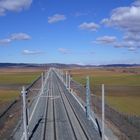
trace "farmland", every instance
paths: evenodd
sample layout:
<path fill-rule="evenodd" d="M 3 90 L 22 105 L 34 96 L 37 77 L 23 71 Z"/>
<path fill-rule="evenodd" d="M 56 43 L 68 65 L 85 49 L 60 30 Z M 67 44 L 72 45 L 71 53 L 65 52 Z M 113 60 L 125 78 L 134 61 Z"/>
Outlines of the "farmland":
<path fill-rule="evenodd" d="M 101 83 L 105 84 L 106 102 L 108 102 L 112 107 L 121 112 L 129 114 L 140 115 L 140 109 L 139 111 L 140 105 L 140 72 L 139 74 L 140 69 L 138 68 L 127 68 L 123 69 L 117 68 L 105 69 L 101 68 L 95 69 L 69 69 L 69 71 L 74 79 L 84 85 L 85 85 L 86 77 L 88 74 L 90 77 L 90 84 L 92 92 L 92 93 L 100 96 L 101 94 Z M 28 85 L 39 76 L 42 71 L 42 69 L 18 69 L 12 68 L 14 69 L 0 69 L 0 100 L 1 104 L 4 103 L 12 101 L 18 98 L 20 94 L 21 87 L 24 85 L 26 86 Z"/>
<path fill-rule="evenodd" d="M 25 84 L 30 84 L 34 78 L 35 79 L 38 75 L 39 76 L 40 73 L 38 72 L 24 72 L 12 73 L 8 72 L 10 73 L 4 73 L 0 74 L 0 85 L 25 85 L 23 84 L 27 85 Z"/>
<path fill-rule="evenodd" d="M 127 68 L 123 69 L 118 68 L 114 69 L 77 69 L 70 70 L 71 76 L 72 74 L 73 79 L 79 82 L 84 85 L 86 80 L 85 78 L 88 74 L 90 77 L 90 84 L 92 92 L 92 93 L 100 96 L 101 94 L 101 84 L 105 84 L 106 102 L 112 106 L 114 108 L 119 111 L 127 114 L 140 115 L 140 109 L 139 111 L 140 105 L 140 79 L 139 68 L 135 68 L 131 69 Z"/>
<path fill-rule="evenodd" d="M 0 90 L 0 102 L 3 102 L 16 99 L 16 97 L 17 99 L 19 95 L 19 91 L 17 90 L 13 90 L 7 89 L 9 90 L 6 89 L 2 89 L 4 90 Z"/>
<path fill-rule="evenodd" d="M 40 75 L 42 70 L 40 69 L 28 69 L 30 68 L 24 69 L 15 68 L 7 69 L 9 68 L 5 69 L 1 68 L 3 69 L 0 69 L 0 102 L 1 108 L 3 104 L 5 104 L 9 103 L 14 100 L 19 98 L 21 88 L 24 84 L 26 86 L 30 84 Z"/>

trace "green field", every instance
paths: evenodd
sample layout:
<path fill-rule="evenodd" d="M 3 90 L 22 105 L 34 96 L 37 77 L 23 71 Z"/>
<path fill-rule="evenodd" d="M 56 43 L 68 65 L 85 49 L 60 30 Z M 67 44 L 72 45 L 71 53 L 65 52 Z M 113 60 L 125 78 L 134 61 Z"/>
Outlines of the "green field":
<path fill-rule="evenodd" d="M 86 74 L 86 70 L 85 73 L 82 75 L 73 75 L 73 78 L 77 81 L 78 81 L 83 84 L 85 84 L 86 76 L 89 75 L 90 77 L 91 86 L 92 85 L 104 84 L 107 85 L 117 85 L 132 86 L 140 86 L 140 75 L 133 75 L 127 74 L 129 75 L 123 74 L 116 74 L 114 73 L 113 75 L 113 73 L 109 75 L 106 75 L 106 72 L 103 73 L 103 71 L 100 75 L 97 73 L 96 72 L 91 74 L 89 73 Z"/>
<path fill-rule="evenodd" d="M 126 73 L 116 69 L 115 70 L 95 69 L 80 69 L 70 70 L 70 71 L 72 75 L 73 79 L 84 85 L 85 85 L 86 81 L 86 76 L 89 75 L 90 77 L 90 86 L 93 93 L 93 94 L 100 95 L 101 95 L 101 84 L 105 84 L 105 89 L 106 99 L 108 103 L 109 104 L 114 108 L 121 112 L 131 114 L 140 115 L 140 74 L 136 73 L 139 69 L 135 68 L 136 69 L 131 69 L 131 74 L 130 72 Z M 130 71 L 129 69 L 125 69 L 125 71 Z"/>
<path fill-rule="evenodd" d="M 40 73 L 38 72 L 34 73 L 36 72 L 23 72 L 19 73 L 20 72 L 16 73 L 0 73 L 0 85 L 8 85 L 13 84 L 11 85 L 16 84 L 14 85 L 19 84 L 17 85 L 22 84 L 24 85 L 25 84 L 30 84 L 33 80 L 33 79 L 37 78 L 37 75 L 38 77 Z"/>
<path fill-rule="evenodd" d="M 20 94 L 21 93 L 17 90 L 8 90 L 4 89 L 6 90 L 0 90 L 0 102 L 5 102 L 17 99 Z"/>
<path fill-rule="evenodd" d="M 108 103 L 119 111 L 127 114 L 134 115 L 139 115 L 140 117 L 140 96 L 122 96 L 124 97 L 120 96 L 121 97 L 117 96 L 118 97 L 114 96 L 108 96 L 106 100 L 107 100 Z"/>
<path fill-rule="evenodd" d="M 11 101 L 19 97 L 20 93 L 20 90 L 23 85 L 28 85 L 32 83 L 41 73 L 41 71 L 33 72 L 35 71 L 31 72 L 32 71 L 21 72 L 17 71 L 16 73 L 16 70 L 13 72 L 7 70 L 6 72 L 0 72 L 0 102 L 4 102 Z"/>

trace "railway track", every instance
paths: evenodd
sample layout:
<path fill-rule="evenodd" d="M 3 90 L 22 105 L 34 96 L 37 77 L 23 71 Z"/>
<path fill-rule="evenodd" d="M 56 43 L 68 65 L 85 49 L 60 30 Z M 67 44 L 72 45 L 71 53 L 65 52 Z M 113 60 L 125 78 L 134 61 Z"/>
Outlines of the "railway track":
<path fill-rule="evenodd" d="M 53 70 L 50 74 L 50 80 L 49 91 L 48 96 L 52 97 L 45 100 L 47 101 L 47 105 L 45 115 L 45 122 L 44 127 L 43 140 L 93 140 L 93 137 L 89 134 L 80 118 L 70 100 L 69 99 L 69 98 L 65 93 L 66 88 L 64 86 L 57 75 Z"/>
<path fill-rule="evenodd" d="M 47 102 L 46 107 L 44 120 L 44 124 L 43 135 L 43 139 L 41 140 L 45 140 L 46 126 L 47 120 L 48 108 L 49 102 L 49 98 L 47 98 L 46 101 Z M 48 85 L 49 91 L 47 93 L 48 97 L 50 94 L 50 84 Z"/>
<path fill-rule="evenodd" d="M 64 106 L 67 113 L 67 116 L 69 120 L 71 126 L 75 139 L 76 140 L 83 140 L 81 139 L 86 140 L 90 140 L 90 139 L 81 122 L 72 105 L 70 101 L 66 95 L 65 95 L 63 90 L 61 86 L 62 82 L 61 84 L 59 83 L 57 83 L 57 87 L 59 92 Z M 84 133 L 80 136 L 79 137 L 78 133 L 76 133 L 76 128 L 74 127 L 75 123 L 74 125 L 72 118 L 70 116 L 72 115 L 70 114 L 68 109 L 70 109 L 71 107 L 71 114 L 72 112 L 74 116 L 78 123 L 76 124 L 79 129 L 81 128 L 81 132 Z M 56 75 L 56 80 L 60 81 L 59 80 L 58 77 Z"/>
<path fill-rule="evenodd" d="M 52 75 L 53 75 L 51 71 L 50 76 L 50 80 L 49 78 L 50 83 L 48 87 L 49 89 L 47 100 L 46 99 L 47 104 L 45 114 L 45 119 L 43 132 L 43 136 L 42 140 L 56 140 L 56 124 L 55 109 L 55 105 L 54 96 L 55 98 L 54 90 L 54 86 L 52 80 Z M 48 129 L 51 129 L 51 133 L 50 133 Z"/>
<path fill-rule="evenodd" d="M 54 70 L 50 70 L 44 89 L 44 91 L 43 95 L 39 98 L 37 103 L 35 102 L 36 109 L 35 110 L 33 106 L 32 108 L 34 109 L 34 113 L 29 126 L 29 131 L 30 133 L 29 140 L 39 140 L 37 139 L 44 140 L 101 140 L 100 136 L 99 136 L 97 131 L 96 131 L 91 123 L 91 121 L 87 120 L 86 115 L 81 108 L 77 102 L 68 91 Z M 15 140 L 19 140 L 19 136 L 21 133 L 23 137 L 22 125 L 21 128 L 17 134 L 16 135 Z M 21 140 L 24 140 L 24 136 L 23 139 Z M 42 121 L 37 121 L 40 120 Z"/>

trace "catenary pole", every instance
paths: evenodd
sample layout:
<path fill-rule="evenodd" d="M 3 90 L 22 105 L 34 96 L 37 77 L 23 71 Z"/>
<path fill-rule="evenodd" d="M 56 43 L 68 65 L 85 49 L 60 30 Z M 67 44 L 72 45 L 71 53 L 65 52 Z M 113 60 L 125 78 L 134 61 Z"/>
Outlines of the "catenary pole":
<path fill-rule="evenodd" d="M 104 130 L 104 126 L 105 112 L 105 104 L 104 99 L 105 101 L 104 96 L 104 84 L 102 84 L 102 140 L 105 140 L 105 137 L 104 132 L 105 134 Z"/>
<path fill-rule="evenodd" d="M 66 70 L 66 89 L 68 85 L 68 72 Z"/>
<path fill-rule="evenodd" d="M 71 77 L 69 73 L 69 87 L 68 85 L 69 89 L 70 91 L 70 89 Z"/>
<path fill-rule="evenodd" d="M 43 95 L 43 93 L 44 81 L 43 74 L 42 72 L 41 77 L 41 91 Z"/>
<path fill-rule="evenodd" d="M 27 127 L 27 114 L 26 107 L 27 109 L 26 104 L 26 93 L 24 85 L 22 88 L 21 94 L 22 92 L 23 104 L 23 120 L 24 130 L 24 134 L 25 140 L 28 140 Z"/>
<path fill-rule="evenodd" d="M 87 76 L 86 79 L 86 115 L 89 120 L 90 118 L 90 89 L 89 80 L 89 76 Z"/>

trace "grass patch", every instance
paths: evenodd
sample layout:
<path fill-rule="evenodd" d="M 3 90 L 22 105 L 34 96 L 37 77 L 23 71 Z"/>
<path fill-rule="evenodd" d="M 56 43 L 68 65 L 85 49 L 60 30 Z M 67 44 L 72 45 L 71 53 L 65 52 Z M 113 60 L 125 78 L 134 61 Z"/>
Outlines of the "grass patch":
<path fill-rule="evenodd" d="M 100 84 L 104 83 L 106 85 L 117 85 L 132 86 L 139 86 L 140 84 L 140 75 L 119 75 L 115 76 L 114 75 L 110 76 L 99 76 L 91 77 L 91 84 Z"/>
<path fill-rule="evenodd" d="M 120 96 L 115 97 L 117 96 L 113 97 L 115 96 L 107 96 L 106 98 L 108 103 L 119 111 L 125 113 L 129 114 L 138 115 L 140 116 L 140 108 L 139 110 L 140 106 L 140 96 L 138 97 L 132 96 L 118 97 Z"/>
<path fill-rule="evenodd" d="M 17 85 L 21 84 L 25 85 L 23 84 L 29 84 L 36 78 L 38 78 L 36 77 L 40 75 L 40 73 L 38 72 L 24 72 L 18 73 L 20 72 L 16 73 L 0 73 L 0 84 L 3 85 L 8 85 L 13 84 L 11 85 L 16 84 L 14 85 L 18 84 Z"/>
<path fill-rule="evenodd" d="M 17 99 L 19 95 L 19 91 L 17 90 L 0 90 L 0 102 L 11 101 Z"/>
<path fill-rule="evenodd" d="M 140 75 L 134 75 L 136 74 L 131 75 L 127 74 L 128 75 L 124 74 L 117 74 L 117 75 L 114 73 L 115 74 L 111 73 L 110 75 L 106 75 L 106 71 L 103 75 L 103 71 L 101 75 L 98 75 L 98 73 L 95 73 L 95 75 L 87 73 L 86 71 L 85 74 L 81 75 L 82 74 L 78 75 L 80 74 L 75 75 L 74 73 L 73 78 L 73 79 L 81 83 L 81 84 L 85 84 L 86 80 L 86 75 L 89 75 L 90 77 L 90 81 L 91 85 L 97 85 L 101 84 L 110 85 L 117 85 L 132 86 L 139 86 L 140 84 Z"/>
<path fill-rule="evenodd" d="M 28 85 L 32 83 L 41 73 L 41 71 L 20 71 L 22 72 L 14 70 L 14 72 L 9 70 L 8 72 L 8 69 L 5 73 L 3 70 L 0 74 L 0 88 L 1 86 L 0 93 L 0 102 L 3 103 L 9 101 L 11 101 L 19 97 L 20 91 L 17 89 L 20 89 L 22 85 Z"/>

